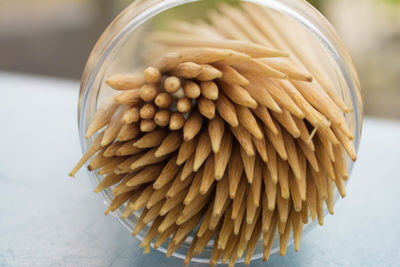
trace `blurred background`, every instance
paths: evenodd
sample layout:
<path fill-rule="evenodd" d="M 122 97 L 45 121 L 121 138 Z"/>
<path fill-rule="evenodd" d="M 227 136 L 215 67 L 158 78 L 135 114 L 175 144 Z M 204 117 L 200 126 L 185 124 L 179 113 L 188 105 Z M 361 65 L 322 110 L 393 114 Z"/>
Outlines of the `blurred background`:
<path fill-rule="evenodd" d="M 58 77 L 79 80 L 89 53 L 99 36 L 116 15 L 133 1 L 126 0 L 0 0 L 0 71 L 15 72 Z M 400 0 L 309 0 L 312 4 L 322 12 L 333 24 L 349 49 L 353 57 L 361 79 L 367 116 L 400 119 Z"/>

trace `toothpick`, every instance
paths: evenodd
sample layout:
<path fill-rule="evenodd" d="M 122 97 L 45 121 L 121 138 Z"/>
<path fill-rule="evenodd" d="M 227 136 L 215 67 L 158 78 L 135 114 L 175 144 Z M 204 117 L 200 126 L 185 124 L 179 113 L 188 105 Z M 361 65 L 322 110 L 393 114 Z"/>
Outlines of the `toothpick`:
<path fill-rule="evenodd" d="M 324 222 L 324 206 L 322 197 L 317 192 L 317 198 L 316 196 L 317 204 L 317 214 L 319 225 L 323 226 Z"/>
<path fill-rule="evenodd" d="M 248 183 L 250 183 L 251 184 L 253 180 L 254 174 L 255 163 L 256 157 L 255 155 L 248 155 L 248 154 L 241 146 L 240 151 L 244 169 Z"/>
<path fill-rule="evenodd" d="M 258 80 L 263 84 L 265 89 L 269 91 L 269 92 L 273 97 L 276 102 L 283 108 L 287 110 L 292 114 L 297 117 L 301 119 L 304 119 L 305 115 L 302 111 L 291 98 L 282 87 L 278 83 L 271 79 L 264 78 Z"/>
<path fill-rule="evenodd" d="M 169 125 L 170 123 L 171 114 L 169 110 L 165 109 L 164 109 L 157 112 L 154 117 L 154 120 L 157 125 L 161 127 L 165 127 Z"/>
<path fill-rule="evenodd" d="M 91 161 L 88 166 L 88 170 L 90 171 L 98 169 L 102 167 L 106 164 L 108 163 L 109 159 L 103 155 L 104 151 L 103 149 L 96 154 Z"/>
<path fill-rule="evenodd" d="M 219 83 L 219 87 L 230 100 L 235 103 L 239 105 L 242 105 L 253 109 L 257 108 L 258 104 L 244 88 L 239 85 L 233 84 L 228 84 L 224 82 L 220 81 Z"/>
<path fill-rule="evenodd" d="M 215 64 L 214 66 L 222 72 L 222 77 L 220 77 L 221 80 L 227 83 L 232 84 L 236 84 L 240 85 L 245 86 L 250 84 L 249 80 L 245 77 L 239 72 L 230 66 L 229 65 L 219 64 Z"/>
<path fill-rule="evenodd" d="M 195 158 L 194 162 L 193 169 L 196 172 L 203 164 L 207 158 L 210 154 L 212 149 L 211 147 L 211 143 L 207 130 L 203 130 L 199 137 L 199 138 L 195 153 Z"/>
<path fill-rule="evenodd" d="M 214 156 L 212 155 L 210 156 L 209 156 L 205 163 L 204 168 L 203 177 L 202 175 L 202 180 L 200 188 L 200 193 L 204 195 L 209 191 L 215 180 L 214 175 Z"/>
<path fill-rule="evenodd" d="M 261 218 L 259 218 L 257 223 L 253 232 L 249 240 L 246 252 L 245 262 L 246 266 L 250 264 L 251 258 L 256 248 L 262 228 L 262 222 Z"/>
<path fill-rule="evenodd" d="M 216 115 L 213 119 L 209 121 L 208 127 L 208 131 L 212 147 L 212 149 L 215 154 L 219 152 L 220 150 L 221 145 L 223 136 L 225 131 L 224 121 L 222 120 L 220 116 Z"/>
<path fill-rule="evenodd" d="M 212 100 L 217 100 L 219 95 L 219 90 L 217 86 L 214 81 L 205 81 L 200 83 L 201 93 L 205 98 Z"/>
<path fill-rule="evenodd" d="M 267 127 L 274 135 L 278 135 L 279 133 L 275 124 L 272 119 L 270 114 L 267 108 L 261 105 L 258 105 L 257 109 L 253 109 L 252 111 Z"/>
<path fill-rule="evenodd" d="M 161 233 L 158 237 L 155 243 L 154 244 L 154 248 L 157 249 L 167 241 L 172 235 L 173 234 L 177 231 L 178 227 L 177 225 L 171 225 L 171 226 Z"/>
<path fill-rule="evenodd" d="M 143 221 L 143 219 L 146 215 L 148 211 L 148 209 L 144 209 L 141 214 L 139 218 L 137 224 L 136 222 L 136 227 L 134 229 L 132 233 L 132 236 L 136 236 L 138 234 L 143 230 L 146 225 Z"/>
<path fill-rule="evenodd" d="M 148 166 L 136 174 L 131 177 L 130 178 L 126 183 L 127 186 L 133 187 L 139 185 L 148 183 L 156 180 L 156 179 L 160 174 L 163 168 L 163 165 L 159 164 L 155 165 Z"/>
<path fill-rule="evenodd" d="M 219 94 L 219 96 L 216 102 L 216 107 L 219 114 L 227 123 L 233 127 L 237 127 L 239 124 L 236 113 L 235 108 L 231 101 L 223 94 Z"/>
<path fill-rule="evenodd" d="M 312 82 L 314 80 L 313 79 L 312 75 L 308 73 L 296 68 L 290 61 L 290 63 L 286 60 L 278 58 L 264 58 L 259 60 L 263 61 L 262 62 L 279 71 L 286 74 L 290 80 L 296 80 L 308 82 Z"/>
<path fill-rule="evenodd" d="M 283 160 L 287 160 L 288 156 L 287 152 L 286 151 L 285 144 L 283 140 L 282 130 L 281 130 L 280 126 L 277 126 L 278 134 L 276 135 L 272 134 L 264 125 L 264 132 L 268 138 L 268 139 L 273 146 L 276 150 L 276 151 Z M 276 122 L 275 125 L 277 125 Z"/>
<path fill-rule="evenodd" d="M 158 157 L 155 156 L 156 148 L 150 150 L 144 154 L 134 162 L 131 166 L 131 170 L 134 171 L 142 167 L 144 167 L 153 164 L 159 163 L 164 161 L 167 157 L 168 156 Z"/>
<path fill-rule="evenodd" d="M 74 177 L 74 176 L 83 165 L 98 151 L 102 149 L 102 148 L 101 144 L 100 144 L 104 134 L 102 131 L 96 138 L 93 143 L 85 153 L 69 174 L 69 176 Z"/>
<path fill-rule="evenodd" d="M 183 141 L 179 149 L 178 158 L 177 156 L 176 164 L 178 165 L 182 165 L 182 164 L 191 157 L 194 152 L 196 147 L 197 141 L 196 139 L 193 139 L 189 141 Z"/>
<path fill-rule="evenodd" d="M 222 139 L 221 146 L 219 152 L 215 154 L 215 162 L 214 166 L 215 166 L 214 176 L 217 181 L 221 180 L 223 177 L 229 161 L 231 157 L 232 144 L 233 140 L 231 132 L 226 131 Z"/>
<path fill-rule="evenodd" d="M 282 132 L 288 157 L 288 162 L 292 170 L 295 175 L 296 179 L 301 179 L 302 177 L 301 171 L 301 167 L 300 165 L 295 142 L 287 132 L 283 130 Z"/>
<path fill-rule="evenodd" d="M 277 184 L 278 182 L 277 166 L 276 159 L 277 158 L 276 153 L 277 155 L 276 151 L 271 143 L 267 140 L 266 141 L 266 147 L 269 161 L 267 165 L 269 172 L 270 172 L 271 178 L 274 184 Z"/>
<path fill-rule="evenodd" d="M 183 114 L 175 112 L 171 114 L 169 124 L 169 129 L 174 131 L 179 130 L 183 128 L 185 123 L 185 119 L 183 115 Z"/>
<path fill-rule="evenodd" d="M 204 207 L 206 206 L 209 201 L 211 191 L 210 193 L 209 193 L 205 195 L 199 195 L 188 205 L 183 209 L 182 214 L 178 219 L 176 223 L 179 225 L 181 225 L 188 221 L 191 218 L 201 212 Z"/>
<path fill-rule="evenodd" d="M 306 179 L 307 185 L 307 189 L 306 193 L 307 203 L 308 206 L 310 211 L 310 215 L 313 221 L 315 221 L 314 220 L 316 216 L 316 203 L 317 189 L 314 182 L 313 178 L 309 175 L 311 175 L 311 172 L 308 172 L 309 176 L 308 174 Z"/>
<path fill-rule="evenodd" d="M 277 208 L 279 216 L 279 222 L 284 223 L 286 223 L 288 219 L 289 211 L 289 200 L 287 199 L 282 198 L 280 190 L 277 190 L 277 195 L 276 193 L 277 198 L 276 203 L 277 201 Z"/>
<path fill-rule="evenodd" d="M 234 231 L 233 229 L 234 235 L 240 236 L 240 231 L 243 230 L 244 226 L 241 229 L 241 226 L 245 224 L 242 223 L 243 221 L 247 205 L 247 201 L 243 199 L 243 201 L 241 201 L 239 210 L 238 211 L 236 216 L 235 214 L 234 225 Z"/>
<path fill-rule="evenodd" d="M 252 43 L 234 40 L 209 40 L 202 38 L 188 35 L 184 34 L 179 34 L 171 32 L 161 32 L 159 33 L 155 33 L 150 35 L 148 39 L 154 42 L 157 42 L 173 46 L 201 47 L 219 48 L 226 49 L 231 49 L 242 53 L 247 54 L 253 57 L 287 57 L 288 54 L 280 51 L 268 48 L 264 46 Z"/>
<path fill-rule="evenodd" d="M 288 217 L 288 220 L 284 231 L 281 235 L 280 233 L 280 254 L 281 256 L 285 256 L 286 255 L 287 245 L 290 237 L 291 227 L 292 224 L 291 223 L 293 219 L 293 215 L 294 211 L 293 208 Z"/>
<path fill-rule="evenodd" d="M 181 82 L 180 79 L 174 76 L 170 76 L 166 78 L 164 82 L 164 86 L 165 90 L 169 93 L 174 93 L 178 91 L 181 86 Z"/>
<path fill-rule="evenodd" d="M 272 218 L 274 214 L 274 210 L 270 210 L 268 207 L 268 203 L 267 194 L 265 190 L 262 194 L 262 232 L 265 233 L 270 229 Z"/>
<path fill-rule="evenodd" d="M 234 249 L 236 246 L 239 240 L 240 236 L 238 235 L 233 235 L 231 234 L 229 239 L 226 245 L 226 246 L 222 260 L 222 264 L 226 264 L 229 259 L 230 258 L 232 257 L 234 253 L 233 254 Z"/>
<path fill-rule="evenodd" d="M 174 236 L 171 242 L 178 244 L 182 239 L 186 237 L 186 235 L 190 233 L 200 221 L 202 217 L 202 214 L 200 213 L 195 216 L 191 218 L 184 223 L 179 226 L 178 230 Z"/>
<path fill-rule="evenodd" d="M 161 81 L 161 74 L 159 70 L 159 69 L 153 67 L 149 67 L 144 70 L 144 78 L 147 83 L 157 83 Z"/>
<path fill-rule="evenodd" d="M 193 153 L 185 163 L 184 167 L 182 169 L 181 174 L 178 174 L 178 175 L 183 182 L 189 175 L 193 173 L 193 168 L 195 157 L 195 156 Z"/>
<path fill-rule="evenodd" d="M 229 188 L 230 196 L 231 199 L 234 199 L 236 195 L 238 188 L 239 183 L 243 172 L 243 164 L 241 159 L 240 148 L 237 144 L 234 144 L 232 149 L 231 156 L 228 167 Z"/>
<path fill-rule="evenodd" d="M 254 146 L 255 146 L 259 156 L 260 156 L 262 160 L 266 163 L 268 162 L 268 154 L 267 154 L 265 138 L 261 139 L 258 139 L 253 136 L 252 138 Z"/>
<path fill-rule="evenodd" d="M 164 199 L 172 183 L 170 181 L 169 183 L 159 189 L 155 189 L 152 194 L 149 200 L 146 204 L 146 208 L 149 209 L 159 202 Z M 154 189 L 154 184 L 153 187 Z M 164 203 L 163 201 L 162 203 Z"/>
<path fill-rule="evenodd" d="M 146 149 L 134 147 L 134 142 L 135 144 L 136 140 L 131 140 L 133 141 L 130 141 L 123 143 L 121 147 L 116 151 L 116 155 L 119 156 L 129 156 L 138 154 L 144 151 Z"/>
<path fill-rule="evenodd" d="M 125 124 L 131 124 L 140 120 L 140 117 L 139 108 L 135 107 L 131 107 L 126 110 L 121 120 Z"/>
<path fill-rule="evenodd" d="M 201 114 L 205 117 L 210 120 L 214 118 L 215 116 L 215 106 L 214 102 L 208 99 L 201 96 L 198 100 L 197 103 L 198 108 Z"/>
<path fill-rule="evenodd" d="M 167 131 L 163 129 L 157 129 L 149 133 L 144 134 L 142 137 L 135 142 L 134 142 L 133 146 L 140 148 L 151 148 L 159 146 L 162 142 L 162 141 L 167 134 Z"/>
<path fill-rule="evenodd" d="M 183 128 L 184 138 L 185 141 L 189 141 L 193 139 L 199 132 L 202 126 L 203 120 L 203 118 L 200 113 L 196 110 L 192 112 L 186 121 Z"/>
<path fill-rule="evenodd" d="M 293 234 L 295 245 L 295 250 L 297 253 L 300 249 L 300 245 L 301 237 L 303 229 L 303 223 L 301 219 L 301 214 L 297 212 L 294 212 L 293 218 L 292 221 L 293 230 Z"/>
<path fill-rule="evenodd" d="M 230 215 L 230 208 L 228 208 L 227 211 L 224 216 L 224 220 L 220 231 L 220 237 L 218 241 L 218 248 L 221 249 L 226 250 L 227 244 L 232 233 L 234 225 L 233 224 L 233 220 L 231 220 Z"/>
<path fill-rule="evenodd" d="M 200 190 L 203 174 L 203 169 L 205 168 L 201 168 L 195 175 L 195 176 L 189 189 L 188 193 L 185 198 L 183 203 L 186 205 L 189 205 L 194 199 L 196 197 L 200 194 Z"/>
<path fill-rule="evenodd" d="M 248 185 L 245 177 L 241 176 L 237 182 L 237 183 L 240 188 L 241 189 L 236 191 L 238 192 L 235 192 L 235 196 L 230 198 L 234 201 L 232 201 L 232 211 L 231 218 L 234 220 L 238 219 L 239 215 L 244 216 L 241 213 L 242 206 L 245 205 L 246 207 L 246 201 L 244 201 L 247 189 L 246 191 L 245 189 Z"/>
<path fill-rule="evenodd" d="M 169 243 L 168 249 L 166 255 L 167 258 L 169 258 L 182 244 L 186 239 L 187 237 L 183 239 L 182 240 L 179 244 L 176 244 L 172 242 Z"/>
<path fill-rule="evenodd" d="M 278 217 L 276 212 L 275 212 L 272 219 L 271 224 L 268 231 L 263 234 L 264 249 L 263 250 L 263 261 L 265 262 L 269 260 L 270 253 L 272 246 L 273 242 L 275 239 L 275 237 L 277 229 Z"/>
<path fill-rule="evenodd" d="M 167 109 L 171 106 L 173 102 L 173 98 L 170 93 L 162 92 L 157 95 L 154 101 L 154 102 L 158 107 L 163 109 Z"/>
<path fill-rule="evenodd" d="M 182 97 L 184 98 L 179 99 L 176 104 L 176 107 L 179 112 L 184 113 L 189 112 L 192 108 L 192 100 L 186 97 Z"/>
<path fill-rule="evenodd" d="M 117 141 L 121 142 L 130 141 L 134 139 L 139 136 L 140 132 L 139 125 L 134 123 L 129 125 L 126 124 L 122 126 L 116 138 Z"/>
<path fill-rule="evenodd" d="M 186 97 L 187 97 L 191 99 L 196 99 L 200 96 L 201 92 L 200 86 L 196 83 L 192 81 L 186 81 L 184 84 L 184 90 Z"/>
<path fill-rule="evenodd" d="M 257 221 L 258 215 L 259 217 L 260 208 L 255 205 L 254 202 L 253 191 L 252 191 L 250 186 L 248 186 L 247 204 L 246 215 L 246 221 L 247 225 L 249 225 L 253 224 Z M 250 237 L 251 231 L 247 230 L 246 231 L 248 236 Z"/>
<path fill-rule="evenodd" d="M 98 193 L 113 185 L 118 183 L 119 182 L 125 177 L 124 175 L 110 174 L 103 178 L 97 186 L 94 191 L 96 193 Z"/>
<path fill-rule="evenodd" d="M 175 131 L 170 133 L 166 136 L 161 144 L 156 151 L 154 155 L 157 157 L 161 157 L 171 153 L 177 150 L 181 144 L 182 142 L 182 133 L 177 131 Z"/>
<path fill-rule="evenodd" d="M 159 92 L 159 88 L 157 84 L 144 84 L 140 89 L 140 98 L 144 101 L 153 101 Z"/>
<path fill-rule="evenodd" d="M 354 143 L 347 138 L 344 133 L 343 133 L 339 130 L 335 128 L 332 128 L 333 131 L 336 136 L 351 159 L 354 161 L 358 160 L 357 159 L 357 155 L 355 151 L 355 148 Z"/>
<path fill-rule="evenodd" d="M 145 133 L 151 132 L 156 129 L 157 126 L 153 120 L 142 119 L 140 122 L 140 131 L 144 132 Z"/>
<path fill-rule="evenodd" d="M 254 156 L 255 154 L 254 147 L 253 147 L 251 135 L 246 129 L 239 125 L 235 128 L 231 126 L 231 128 L 230 126 L 231 131 L 236 138 L 239 143 L 248 156 Z"/>
<path fill-rule="evenodd" d="M 314 144 L 310 138 L 310 134 L 308 130 L 304 120 L 299 119 L 296 117 L 292 117 L 297 127 L 300 131 L 300 137 L 299 137 L 303 142 L 306 145 L 313 151 L 315 151 L 315 147 Z"/>
<path fill-rule="evenodd" d="M 193 180 L 193 174 L 191 174 L 183 181 L 178 177 L 180 176 L 176 176 L 169 190 L 166 195 L 166 198 L 169 199 L 174 197 L 183 190 L 187 188 L 191 183 Z M 186 195 L 187 191 L 185 194 Z"/>
<path fill-rule="evenodd" d="M 264 195 L 266 195 L 268 206 L 263 207 L 263 208 L 267 208 L 271 211 L 275 210 L 276 204 L 277 185 L 274 182 L 271 176 L 269 169 L 265 166 L 264 165 L 263 175 L 263 179 L 265 188 Z"/>
<path fill-rule="evenodd" d="M 326 200 L 328 197 L 327 187 L 326 182 L 325 176 L 326 174 L 324 169 L 320 169 L 320 170 L 318 173 L 316 172 L 312 169 L 310 169 L 311 173 L 311 177 L 312 177 L 317 189 L 318 193 L 318 195 L 320 195 L 322 200 Z"/>
<path fill-rule="evenodd" d="M 224 204 L 228 199 L 229 193 L 228 182 L 228 178 L 226 174 L 221 180 L 217 182 L 215 197 L 213 212 L 213 216 L 218 216 L 222 214 L 222 209 L 224 205 Z M 229 212 L 228 216 L 230 220 L 230 213 L 232 212 Z"/>
<path fill-rule="evenodd" d="M 162 217 L 158 217 L 152 224 L 152 225 L 147 233 L 145 237 L 140 245 L 140 247 L 145 247 L 149 246 L 151 242 L 157 235 L 158 234 L 157 229 L 162 220 Z"/>
<path fill-rule="evenodd" d="M 170 52 L 163 56 L 162 59 L 155 63 L 154 66 L 159 69 L 161 73 L 165 73 L 170 71 L 176 67 L 180 64 L 182 59 L 182 55 L 178 53 L 172 52 Z"/>
<path fill-rule="evenodd" d="M 264 165 L 262 161 L 259 157 L 256 157 L 256 161 L 255 164 L 253 182 L 252 180 L 251 188 L 253 200 L 254 205 L 258 207 L 260 206 L 260 202 L 262 183 L 263 165 Z"/>
<path fill-rule="evenodd" d="M 235 105 L 237 115 L 239 122 L 239 124 L 252 134 L 252 136 L 259 140 L 264 139 L 264 135 L 250 109 L 244 106 L 239 105 Z"/>
<path fill-rule="evenodd" d="M 296 124 L 292 116 L 288 111 L 284 109 L 281 114 L 272 111 L 271 113 L 274 118 L 296 139 L 299 138 L 301 135 L 301 133 Z"/>
<path fill-rule="evenodd" d="M 138 153 L 136 154 L 131 156 L 119 165 L 118 166 L 114 171 L 115 174 L 123 174 L 131 172 L 131 165 L 144 155 L 144 153 Z"/>
<path fill-rule="evenodd" d="M 138 88 L 144 84 L 145 83 L 144 76 L 142 73 L 135 73 L 133 74 L 117 74 L 111 77 L 107 80 L 106 79 L 106 84 L 116 90 L 129 90 Z"/>
<path fill-rule="evenodd" d="M 112 157 L 114 158 L 110 158 L 110 159 L 98 172 L 99 175 L 105 175 L 114 173 L 115 168 L 117 168 L 119 164 L 126 160 L 126 157 Z"/>
<path fill-rule="evenodd" d="M 327 176 L 333 181 L 335 181 L 335 175 L 332 162 L 331 161 L 328 154 L 328 151 L 324 149 L 321 141 L 319 140 L 321 139 L 316 139 L 316 158 L 317 156 L 319 162 L 324 169 L 326 173 Z"/>
<path fill-rule="evenodd" d="M 170 211 L 180 204 L 181 204 L 184 199 L 187 192 L 186 193 L 185 190 L 180 194 L 176 194 L 174 197 L 167 199 L 167 200 L 164 204 L 160 212 L 160 216 L 164 216 Z M 178 218 L 176 217 L 172 217 L 176 220 Z M 180 209 L 180 213 L 182 210 L 183 209 Z"/>
<path fill-rule="evenodd" d="M 128 90 L 124 92 L 119 95 L 115 96 L 114 99 L 115 103 L 120 104 L 132 105 L 135 106 L 140 104 L 142 100 L 140 96 L 141 89 L 135 89 L 131 90 Z"/>
<path fill-rule="evenodd" d="M 124 107 L 117 111 L 115 115 L 108 126 L 104 131 L 104 135 L 101 141 L 101 145 L 104 147 L 108 145 L 114 141 L 124 124 L 120 121 L 126 108 Z"/>
<path fill-rule="evenodd" d="M 214 80 L 223 76 L 223 73 L 219 70 L 211 65 L 207 64 L 202 64 L 202 70 L 200 74 L 196 77 L 197 80 L 202 81 L 210 81 Z"/>
<path fill-rule="evenodd" d="M 327 183 L 328 198 L 325 200 L 328 211 L 332 216 L 334 213 L 334 181 L 330 180 L 331 179 L 325 178 L 327 179 L 326 183 Z"/>
<path fill-rule="evenodd" d="M 176 229 L 178 229 L 179 225 L 178 227 L 175 223 L 183 208 L 184 208 L 184 204 L 180 204 L 178 205 L 166 213 L 165 214 L 164 218 L 158 229 L 158 232 L 161 234 L 165 232 L 170 227 L 174 225 L 176 225 Z M 160 216 L 162 212 L 163 214 L 165 213 L 160 211 Z M 175 230 L 174 234 L 176 232 Z"/>
<path fill-rule="evenodd" d="M 261 106 L 264 106 L 270 109 L 279 113 L 280 113 L 282 112 L 281 108 L 274 99 L 271 95 L 268 90 L 265 89 L 263 85 L 259 82 L 255 80 L 250 79 L 251 83 L 250 85 L 244 87 L 249 93 L 259 104 L 257 108 Z M 257 109 L 252 109 L 255 110 Z"/>
<path fill-rule="evenodd" d="M 175 68 L 171 71 L 171 74 L 175 76 L 180 77 L 185 79 L 189 79 L 197 77 L 202 71 L 202 66 L 192 62 L 186 62 L 180 64 Z"/>
<path fill-rule="evenodd" d="M 247 213 L 247 218 L 246 223 L 247 223 L 244 230 L 245 236 L 244 236 L 246 241 L 249 241 L 253 232 L 254 232 L 256 224 L 257 224 L 259 217 L 261 220 L 260 212 L 261 214 L 261 210 L 260 208 L 256 208 L 254 215 L 251 216 L 253 216 L 249 222 L 249 214 L 251 213 Z M 249 204 L 249 199 L 248 202 Z"/>
<path fill-rule="evenodd" d="M 142 106 L 139 112 L 142 119 L 153 119 L 157 110 L 156 106 L 152 104 L 146 104 Z"/>
<path fill-rule="evenodd" d="M 233 65 L 234 68 L 241 73 L 246 76 L 246 74 L 255 75 L 262 77 L 265 77 L 281 79 L 287 79 L 287 75 L 277 70 L 276 70 L 260 61 L 255 59 L 251 59 L 251 60 Z"/>
<path fill-rule="evenodd" d="M 290 193 L 293 205 L 292 207 L 296 212 L 300 212 L 302 209 L 302 200 L 300 194 L 299 189 L 297 185 L 296 180 L 292 171 L 290 171 L 289 174 L 289 183 Z"/>
<path fill-rule="evenodd" d="M 202 237 L 204 233 L 205 233 L 209 226 L 212 215 L 213 205 L 213 201 L 211 201 L 210 204 L 209 203 L 207 209 L 205 212 L 202 223 L 200 225 L 198 230 L 195 236 Z M 218 235 L 217 238 L 218 240 Z"/>
<path fill-rule="evenodd" d="M 163 203 L 164 202 L 160 201 L 150 208 L 149 211 L 143 219 L 143 222 L 147 224 L 149 223 L 158 217 L 159 217 L 159 212 L 161 209 L 163 205 Z"/>

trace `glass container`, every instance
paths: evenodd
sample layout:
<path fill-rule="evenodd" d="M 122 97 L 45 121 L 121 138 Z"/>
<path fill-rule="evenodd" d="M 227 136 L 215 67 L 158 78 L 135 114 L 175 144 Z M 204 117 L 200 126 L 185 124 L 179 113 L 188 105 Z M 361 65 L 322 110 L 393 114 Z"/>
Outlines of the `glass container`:
<path fill-rule="evenodd" d="M 159 29 L 165 27 L 165 21 L 171 18 L 192 21 L 204 17 L 207 11 L 216 7 L 218 1 L 178 0 L 137 0 L 125 9 L 109 26 L 100 37 L 91 53 L 86 65 L 81 82 L 78 112 L 79 132 L 82 150 L 85 152 L 91 144 L 94 138 L 85 139 L 85 133 L 96 110 L 115 92 L 105 84 L 105 78 L 117 73 L 128 73 L 143 63 L 142 52 L 146 47 L 142 37 L 150 30 L 155 28 Z M 250 1 L 227 1 L 231 2 L 250 2 L 267 8 L 291 22 L 290 31 L 301 31 L 306 39 L 306 43 L 299 42 L 299 47 L 303 45 L 312 46 L 318 61 L 318 67 L 323 69 L 327 73 L 346 104 L 353 109 L 345 115 L 347 121 L 354 134 L 355 149 L 358 149 L 362 127 L 363 111 L 360 84 L 358 77 L 350 56 L 345 47 L 327 20 L 315 9 L 304 0 L 252 0 Z M 112 214 L 131 232 L 134 228 L 140 213 L 136 213 L 125 219 L 120 218 L 122 212 L 120 208 Z M 189 236 L 180 249 L 175 252 L 173 256 L 184 259 L 193 237 Z M 192 258 L 196 262 L 207 262 L 211 253 L 213 241 L 211 241 L 199 257 Z M 110 189 L 102 191 L 101 195 L 106 205 L 110 203 L 113 197 Z M 103 177 L 89 171 L 89 176 L 95 187 Z M 253 255 L 253 259 L 258 259 L 262 257 L 262 240 Z M 279 240 L 275 239 L 271 253 L 279 252 Z M 317 224 L 313 222 L 305 226 L 304 233 L 308 232 Z M 166 243 L 158 249 L 162 252 L 166 252 L 167 247 Z M 348 162 L 349 174 L 353 166 L 353 163 L 349 158 Z M 145 229 L 137 238 L 142 239 L 148 229 Z M 336 192 L 336 200 L 340 197 Z M 237 261 L 242 262 L 243 258 Z"/>

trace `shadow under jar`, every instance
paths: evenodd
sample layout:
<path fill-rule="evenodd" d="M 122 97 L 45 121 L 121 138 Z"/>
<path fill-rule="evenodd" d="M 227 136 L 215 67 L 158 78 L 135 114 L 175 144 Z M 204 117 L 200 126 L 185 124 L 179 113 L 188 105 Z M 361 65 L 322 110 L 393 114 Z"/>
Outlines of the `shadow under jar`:
<path fill-rule="evenodd" d="M 177 47 L 185 46 L 181 39 L 172 40 L 183 35 L 200 37 L 204 42 L 200 45 L 205 47 L 210 39 L 216 48 L 219 39 L 236 39 L 262 45 L 289 53 L 289 57 L 287 62 L 291 62 L 305 73 L 312 77 L 312 83 L 320 85 L 326 96 L 334 102 L 354 138 L 354 155 L 358 149 L 362 125 L 363 113 L 360 84 L 357 74 L 349 54 L 331 26 L 321 14 L 304 1 L 275 0 L 263 1 L 227 1 L 137 0 L 123 11 L 107 28 L 96 44 L 89 58 L 82 77 L 79 102 L 79 133 L 83 152 L 87 151 L 97 134 L 85 139 L 86 132 L 97 110 L 103 106 L 110 98 L 120 93 L 107 85 L 106 80 L 118 73 L 131 73 L 149 66 L 155 54 L 162 52 L 164 47 L 160 45 L 173 43 Z M 141 210 L 135 212 L 125 219 L 120 218 L 124 211 L 126 203 L 112 213 L 132 233 L 141 214 Z M 196 233 L 194 229 L 172 256 L 184 259 Z M 193 257 L 191 261 L 207 263 L 211 256 L 215 238 L 213 237 L 200 255 Z M 307 79 L 307 75 L 296 77 L 296 73 L 287 73 L 288 82 L 298 87 L 308 82 L 299 80 Z M 263 244 L 262 235 L 251 258 L 255 260 L 263 257 Z M 147 37 L 156 32 L 178 33 L 167 40 L 157 37 L 152 41 Z M 111 187 L 101 192 L 104 202 L 108 206 L 114 198 Z M 97 186 L 104 177 L 96 172 L 88 172 L 93 185 Z M 305 224 L 303 234 L 310 232 L 319 221 L 309 219 L 309 223 Z M 276 232 L 271 254 L 280 250 L 279 236 Z M 307 121 L 306 126 L 311 134 L 319 135 L 319 129 Z M 267 58 L 265 62 L 278 69 L 285 68 L 272 58 Z M 349 175 L 353 166 L 353 162 L 347 155 L 344 159 Z M 149 229 L 148 225 L 137 236 L 141 241 Z M 157 249 L 163 252 L 167 251 L 169 241 Z M 314 102 L 312 106 L 322 113 L 323 109 Z M 331 123 L 338 118 L 333 115 L 326 119 Z M 306 96 L 307 92 L 301 92 L 305 98 L 312 99 L 313 95 Z M 195 109 L 198 102 L 195 98 L 191 103 Z M 340 196 L 335 187 L 335 202 Z M 243 257 L 237 259 L 237 263 L 246 261 Z M 247 69 L 245 63 L 237 69 Z M 169 109 L 177 111 L 174 103 Z M 294 241 L 291 233 L 289 244 Z M 328 213 L 328 209 L 324 207 L 324 214 Z M 229 6 L 220 4 L 229 2 Z M 317 157 L 318 162 L 324 160 Z M 190 115 L 186 112 L 185 119 Z M 275 121 L 279 120 L 276 116 Z"/>

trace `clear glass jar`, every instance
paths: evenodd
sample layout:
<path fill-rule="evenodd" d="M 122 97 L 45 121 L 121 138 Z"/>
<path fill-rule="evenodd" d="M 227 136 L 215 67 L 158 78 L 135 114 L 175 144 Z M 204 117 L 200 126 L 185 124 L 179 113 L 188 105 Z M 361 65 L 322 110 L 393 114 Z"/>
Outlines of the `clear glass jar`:
<path fill-rule="evenodd" d="M 185 19 L 191 19 L 185 16 L 186 10 L 196 10 L 194 18 L 202 16 L 208 7 L 205 2 L 214 4 L 218 1 L 179 0 L 137 0 L 128 7 L 112 22 L 99 39 L 90 55 L 82 77 L 79 101 L 79 132 L 82 150 L 85 152 L 92 143 L 93 138 L 85 139 L 85 133 L 93 115 L 102 104 L 114 92 L 105 83 L 105 79 L 115 73 L 129 72 L 142 63 L 140 57 L 143 46 L 142 36 L 153 24 L 156 17 L 157 25 L 162 25 L 164 19 L 181 15 Z M 363 111 L 360 84 L 358 77 L 350 56 L 345 47 L 327 20 L 315 9 L 304 0 L 250 0 L 242 2 L 249 2 L 263 6 L 288 18 L 297 27 L 303 31 L 308 41 L 308 45 L 314 46 L 315 52 L 318 56 L 320 67 L 325 69 L 344 101 L 353 110 L 345 115 L 347 121 L 355 137 L 354 141 L 357 151 L 358 149 L 362 127 Z M 128 230 L 132 231 L 140 214 L 136 213 L 126 219 L 120 219 L 121 209 L 113 213 Z M 194 262 L 207 262 L 212 251 L 212 240 L 200 256 L 193 258 Z M 190 236 L 183 245 L 173 255 L 179 258 L 184 258 L 192 240 Z M 101 193 L 106 205 L 110 203 L 113 197 L 110 190 L 106 190 Z M 102 177 L 93 172 L 89 172 L 90 178 L 95 186 L 101 181 Z M 254 252 L 253 259 L 258 259 L 262 257 L 262 241 Z M 271 253 L 279 252 L 279 241 L 275 240 Z M 317 223 L 309 223 L 305 228 L 304 233 L 309 232 Z M 349 159 L 348 166 L 350 174 L 354 163 Z M 142 239 L 148 229 L 145 229 L 137 238 Z M 158 249 L 165 253 L 167 248 L 165 244 Z M 243 262 L 242 258 L 237 262 Z M 338 193 L 335 200 L 339 198 Z"/>

